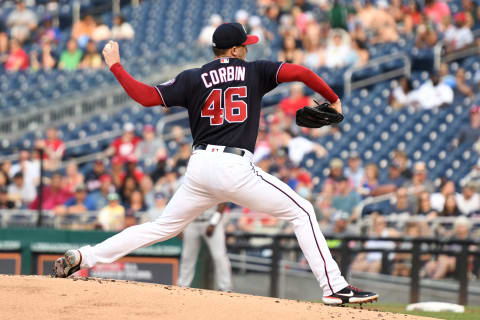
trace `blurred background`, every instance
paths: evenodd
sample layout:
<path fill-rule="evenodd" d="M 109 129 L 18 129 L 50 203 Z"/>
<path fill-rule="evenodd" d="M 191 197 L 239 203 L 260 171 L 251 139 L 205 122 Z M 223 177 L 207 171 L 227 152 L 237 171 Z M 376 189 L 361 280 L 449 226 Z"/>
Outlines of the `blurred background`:
<path fill-rule="evenodd" d="M 269 59 L 305 65 L 315 71 L 342 97 L 345 119 L 340 125 L 311 130 L 295 126 L 295 111 L 319 98 L 308 88 L 298 84 L 281 85 L 264 98 L 261 125 L 254 156 L 257 165 L 285 182 L 314 205 L 318 222 L 344 272 L 353 283 L 379 292 L 386 301 L 411 302 L 430 300 L 480 304 L 480 159 L 480 97 L 478 93 L 480 78 L 480 8 L 475 0 L 366 1 L 292 0 L 193 0 L 157 1 L 84 0 L 72 1 L 27 0 L 23 1 L 0 1 L 0 212 L 0 273 L 47 274 L 54 259 L 66 249 L 99 241 L 129 226 L 157 218 L 181 181 L 192 148 L 186 112 L 181 108 L 142 108 L 128 98 L 104 64 L 100 52 L 108 39 L 119 41 L 123 66 L 136 78 L 150 84 L 164 83 L 186 68 L 197 67 L 213 59 L 210 47 L 213 32 L 220 23 L 236 21 L 261 38 L 261 44 L 249 47 L 248 60 Z M 317 300 L 322 296 L 288 224 L 259 212 L 228 204 L 224 220 L 235 291 L 291 298 Z M 118 263 L 91 271 L 87 274 L 164 283 L 177 282 L 181 239 L 172 239 L 162 244 L 142 249 Z M 212 288 L 211 261 L 206 250 L 201 252 L 194 286 Z"/>

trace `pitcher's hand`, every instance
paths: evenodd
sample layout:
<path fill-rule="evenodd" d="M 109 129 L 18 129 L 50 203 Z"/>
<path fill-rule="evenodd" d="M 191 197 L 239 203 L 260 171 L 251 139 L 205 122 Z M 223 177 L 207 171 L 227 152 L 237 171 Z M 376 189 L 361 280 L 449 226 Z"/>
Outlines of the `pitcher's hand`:
<path fill-rule="evenodd" d="M 116 63 L 120 63 L 120 61 L 119 46 L 117 42 L 113 41 L 109 41 L 105 46 L 102 52 L 102 53 L 104 57 L 105 61 L 109 68 Z"/>
<path fill-rule="evenodd" d="M 342 105 L 340 99 L 336 99 L 338 100 L 336 101 L 330 105 L 333 109 L 335 109 L 338 113 L 343 114 L 342 109 Z"/>

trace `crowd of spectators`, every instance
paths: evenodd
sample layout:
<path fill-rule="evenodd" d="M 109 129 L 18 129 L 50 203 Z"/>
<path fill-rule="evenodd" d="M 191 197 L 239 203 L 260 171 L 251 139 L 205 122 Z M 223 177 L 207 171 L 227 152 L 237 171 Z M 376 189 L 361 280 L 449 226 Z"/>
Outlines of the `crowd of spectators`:
<path fill-rule="evenodd" d="M 271 47 L 278 50 L 278 60 L 304 65 L 315 70 L 323 67 L 340 70 L 349 66 L 362 67 L 369 62 L 371 49 L 376 45 L 406 41 L 419 50 L 429 50 L 433 53 L 433 47 L 442 41 L 445 54 L 478 45 L 472 31 L 480 27 L 480 13 L 474 0 L 463 0 L 458 12 L 453 14 L 446 2 L 441 0 L 411 1 L 366 0 L 362 1 L 307 1 L 303 0 L 285 1 L 257 0 L 259 13 L 271 22 L 264 27 L 259 16 L 250 16 L 245 10 L 239 10 L 235 16 L 235 21 L 242 23 L 250 33 L 256 34 Z M 461 67 L 452 72 L 447 64 L 442 64 L 439 70 L 432 70 L 429 79 L 415 89 L 410 78 L 401 79 L 390 97 L 391 105 L 397 108 L 411 106 L 421 109 L 429 109 L 447 106 L 452 103 L 455 97 L 473 97 L 474 89 L 467 80 L 473 76 Z M 219 14 L 213 14 L 210 19 L 209 24 L 203 28 L 198 39 L 200 45 L 207 46 L 211 44 L 211 37 L 215 28 L 224 20 Z M 262 58 L 261 53 L 257 57 L 256 48 L 252 48 L 250 54 L 251 59 Z"/>
<path fill-rule="evenodd" d="M 445 238 L 467 238 L 472 236 L 472 225 L 469 219 L 480 215 L 479 183 L 464 183 L 461 187 L 453 181 L 445 179 L 436 187 L 429 179 L 428 166 L 422 162 L 412 162 L 402 150 L 395 151 L 385 169 L 376 163 L 363 163 L 361 155 L 351 151 L 346 159 L 335 158 L 330 161 L 326 180 L 318 180 L 303 165 L 306 154 L 318 159 L 328 156 L 328 150 L 316 141 L 323 136 L 342 136 L 341 127 L 334 126 L 318 129 L 299 128 L 294 121 L 296 109 L 311 104 L 311 98 L 305 95 L 303 87 L 295 84 L 290 87 L 291 94 L 279 103 L 279 107 L 261 120 L 254 158 L 259 167 L 277 177 L 314 204 L 318 222 L 326 235 L 359 235 L 359 221 L 370 219 L 372 227 L 369 232 L 376 237 L 405 236 L 409 237 L 434 235 Z M 38 190 L 41 157 L 47 173 L 43 194 L 43 208 L 59 216 L 81 215 L 87 212 L 98 212 L 94 227 L 110 231 L 120 230 L 128 226 L 157 218 L 180 183 L 191 151 L 191 144 L 184 138 L 182 128 L 174 127 L 171 131 L 173 138 L 168 143 L 156 134 L 154 126 L 146 125 L 138 137 L 134 125 L 126 123 L 123 132 L 94 164 L 91 170 L 81 173 L 75 162 L 69 162 L 64 169 L 61 163 L 66 148 L 54 128 L 47 130 L 45 139 L 37 141 L 33 150 L 21 152 L 18 163 L 2 162 L 0 169 L 0 208 L 35 209 L 39 206 Z M 263 26 L 261 19 L 242 10 L 236 13 L 235 20 L 245 25 L 249 32 L 280 47 L 278 60 L 303 64 L 312 68 L 343 68 L 347 66 L 364 66 L 369 60 L 369 47 L 381 43 L 395 42 L 402 38 L 412 38 L 418 49 L 431 48 L 441 39 L 446 40 L 446 50 L 450 52 L 469 46 L 474 42 L 471 29 L 479 25 L 480 17 L 474 1 L 463 0 L 463 11 L 453 16 L 443 1 L 427 0 L 422 8 L 413 0 L 407 6 L 401 1 L 353 2 L 352 7 L 340 1 L 312 3 L 303 0 L 287 1 L 258 0 L 262 14 L 279 26 L 275 33 Z M 5 41 L 9 42 L 10 50 L 4 66 L 7 70 L 101 68 L 103 63 L 96 46 L 99 41 L 110 39 L 131 39 L 135 32 L 122 17 L 116 17 L 111 29 L 100 20 L 88 15 L 75 24 L 65 50 L 57 55 L 58 32 L 48 18 L 40 26 L 31 23 L 14 32 L 13 25 L 9 23 L 7 41 L 0 23 L 0 54 L 7 51 Z M 444 63 L 438 73 L 431 74 L 429 81 L 414 90 L 410 79 L 402 78 L 390 98 L 390 104 L 398 109 L 407 105 L 425 109 L 444 107 L 452 103 L 454 95 L 472 96 L 474 91 L 465 81 L 465 71 L 460 68 L 453 75 Z M 230 219 L 226 231 L 266 232 L 292 232 L 291 228 L 273 217 L 244 208 L 237 208 L 232 204 L 230 210 L 242 213 Z M 480 107 L 473 106 L 470 113 L 470 126 L 462 128 L 452 143 L 453 147 L 480 139 Z M 423 275 L 439 279 L 452 272 L 452 260 L 442 256 L 429 264 L 426 256 Z M 381 254 L 372 252 L 357 256 L 352 265 L 355 271 L 380 272 Z M 197 44 L 209 46 L 214 29 L 224 20 L 214 14 L 200 33 Z M 389 258 L 396 263 L 391 273 L 407 276 L 409 255 L 393 255 Z M 388 224 L 388 218 L 395 215 L 425 218 L 423 223 L 411 222 L 404 225 Z M 390 241 L 371 240 L 364 244 L 365 248 L 390 249 L 396 245 Z M 377 206 L 363 205 L 363 199 L 386 195 L 388 200 Z M 430 223 L 438 217 L 454 217 L 456 222 L 436 228 Z M 41 44 L 41 51 L 28 53 L 21 47 L 33 42 Z M 16 11 L 30 10 L 19 2 Z M 389 171 L 387 175 L 380 174 L 383 170 Z"/>
<path fill-rule="evenodd" d="M 277 23 L 280 37 L 277 44 L 281 49 L 279 55 L 280 60 L 301 63 L 313 68 L 323 67 L 340 68 L 347 66 L 364 66 L 369 60 L 369 47 L 376 44 L 395 42 L 402 38 L 413 41 L 418 49 L 431 48 L 440 40 L 445 40 L 446 50 L 450 52 L 464 48 L 474 43 L 472 29 L 478 28 L 479 17 L 476 2 L 471 0 L 464 0 L 459 12 L 452 14 L 447 4 L 440 0 L 427 0 L 423 2 L 398 0 L 394 1 L 379 0 L 349 1 L 307 1 L 303 0 L 285 1 L 257 0 L 261 11 L 268 19 Z"/>
<path fill-rule="evenodd" d="M 87 14 L 73 25 L 70 37 L 64 48 L 60 46 L 61 33 L 51 12 L 47 11 L 46 16 L 38 17 L 32 9 L 27 6 L 25 1 L 17 0 L 16 7 L 7 17 L 6 21 L 0 20 L 0 67 L 6 71 L 11 72 L 30 70 L 34 71 L 41 70 L 50 70 L 54 68 L 67 70 L 86 69 L 102 69 L 104 64 L 96 44 L 102 41 L 113 39 L 119 40 L 124 39 L 132 39 L 135 34 L 134 30 L 124 17 L 119 15 L 114 17 L 112 26 L 107 26 L 100 18 Z"/>
<path fill-rule="evenodd" d="M 474 236 L 470 218 L 480 216 L 480 190 L 474 181 L 463 184 L 460 188 L 454 181 L 445 179 L 436 187 L 429 178 L 428 168 L 424 162 L 412 162 L 402 150 L 396 150 L 385 169 L 374 163 L 364 163 L 361 156 L 353 150 L 345 160 L 336 157 L 330 161 L 327 178 L 319 180 L 303 167 L 304 155 L 312 155 L 315 160 L 328 155 L 328 150 L 316 142 L 322 135 L 342 135 L 340 128 L 332 127 L 317 129 L 298 128 L 294 123 L 293 108 L 279 108 L 262 118 L 254 158 L 260 168 L 276 176 L 305 198 L 313 202 L 319 225 L 326 235 L 357 235 L 366 232 L 359 227 L 370 220 L 372 236 L 379 237 L 407 236 L 419 233 L 423 236 L 435 236 L 446 239 L 458 237 L 458 228 L 468 228 L 467 236 Z M 153 126 L 144 125 L 141 136 L 137 135 L 133 124 L 126 122 L 121 136 L 114 140 L 89 170 L 80 172 L 74 160 L 62 165 L 65 146 L 54 128 L 47 129 L 45 138 L 37 141 L 32 151 L 21 150 L 18 162 L 3 161 L 0 168 L 0 208 L 20 209 L 24 208 L 35 209 L 39 207 L 38 189 L 41 156 L 47 177 L 43 192 L 43 208 L 60 217 L 95 213 L 97 218 L 94 225 L 87 225 L 86 228 L 98 228 L 111 231 L 120 230 L 128 226 L 157 218 L 181 182 L 191 151 L 191 143 L 186 140 L 182 127 L 172 127 L 172 140 L 166 141 L 157 135 Z M 288 224 L 270 216 L 231 204 L 230 211 L 235 212 L 228 221 L 227 230 L 231 232 L 241 231 L 271 233 L 293 231 Z M 352 268 L 359 271 L 378 272 L 381 267 L 381 254 L 361 254 L 353 261 Z M 443 258 L 437 261 L 442 265 L 425 264 L 424 276 L 438 277 L 448 275 L 441 270 L 451 270 L 451 261 Z M 393 269 L 397 275 L 407 274 L 410 270 L 405 266 L 406 256 L 392 254 L 391 260 L 399 264 Z M 368 248 L 388 249 L 396 244 L 389 241 L 372 240 L 364 244 Z M 363 203 L 366 198 L 386 195 L 386 200 L 372 205 Z M 422 222 L 392 223 L 399 216 L 410 218 L 421 218 Z M 480 108 L 474 106 L 471 110 L 472 123 L 476 123 Z M 458 134 L 459 143 L 463 143 L 470 131 L 461 130 Z M 434 223 L 437 217 L 454 218 L 443 224 Z M 380 175 L 381 170 L 388 171 L 387 175 Z"/>
<path fill-rule="evenodd" d="M 156 135 L 154 126 L 144 125 L 142 138 L 135 135 L 133 124 L 127 123 L 121 136 L 114 140 L 102 156 L 94 162 L 92 168 L 83 174 L 79 169 L 75 161 L 68 162 L 63 166 L 61 161 L 64 155 L 65 147 L 55 128 L 48 129 L 44 138 L 36 141 L 34 150 L 22 150 L 19 155 L 19 160 L 14 164 L 8 160 L 1 162 L 0 179 L 0 209 L 38 209 L 41 203 L 43 209 L 49 211 L 58 216 L 81 215 L 92 213 L 98 214 L 97 221 L 99 225 L 85 226 L 85 228 L 97 227 L 106 230 L 120 230 L 126 227 L 143 221 L 155 219 L 161 214 L 161 210 L 178 186 L 180 176 L 185 170 L 190 152 L 190 145 L 184 140 L 174 141 L 177 151 L 167 158 L 167 150 L 163 139 Z M 45 178 L 41 201 L 39 195 L 41 159 L 43 163 Z M 138 163 L 149 164 L 150 170 L 142 170 Z M 178 132 L 181 128 L 177 127 L 172 130 Z"/>

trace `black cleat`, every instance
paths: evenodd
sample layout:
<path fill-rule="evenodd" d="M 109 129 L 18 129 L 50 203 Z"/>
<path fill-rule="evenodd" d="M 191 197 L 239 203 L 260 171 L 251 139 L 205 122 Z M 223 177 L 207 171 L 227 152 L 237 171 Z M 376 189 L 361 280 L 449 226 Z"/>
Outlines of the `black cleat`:
<path fill-rule="evenodd" d="M 82 258 L 80 251 L 76 250 L 68 250 L 63 257 L 57 259 L 54 264 L 52 275 L 52 277 L 61 278 L 65 278 L 80 270 L 80 266 Z"/>
<path fill-rule="evenodd" d="M 322 299 L 323 303 L 329 305 L 357 304 L 359 304 L 377 301 L 378 299 L 378 294 L 371 292 L 365 292 L 353 286 L 349 285 L 343 289 L 329 296 L 324 296 Z"/>

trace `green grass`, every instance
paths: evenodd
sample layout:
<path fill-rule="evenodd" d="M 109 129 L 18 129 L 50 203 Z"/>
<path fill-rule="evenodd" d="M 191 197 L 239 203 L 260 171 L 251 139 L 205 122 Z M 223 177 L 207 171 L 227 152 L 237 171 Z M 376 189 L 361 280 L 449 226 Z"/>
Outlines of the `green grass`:
<path fill-rule="evenodd" d="M 364 309 L 374 310 L 381 311 L 385 311 L 395 313 L 408 314 L 429 317 L 440 319 L 455 320 L 480 320 L 480 307 L 475 307 L 467 306 L 465 309 L 465 313 L 441 312 L 434 312 L 412 311 L 406 311 L 406 305 L 400 304 L 374 304 L 372 305 L 364 306 Z"/>

